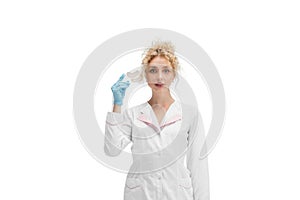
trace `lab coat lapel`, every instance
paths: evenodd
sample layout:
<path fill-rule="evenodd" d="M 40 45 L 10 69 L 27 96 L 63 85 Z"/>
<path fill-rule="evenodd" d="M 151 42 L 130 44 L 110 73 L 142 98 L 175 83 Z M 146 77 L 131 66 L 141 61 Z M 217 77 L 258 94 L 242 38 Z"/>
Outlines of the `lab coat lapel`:
<path fill-rule="evenodd" d="M 181 104 L 176 100 L 169 108 L 162 122 L 161 127 L 160 125 L 161 130 L 165 127 L 170 125 L 182 119 L 182 115 Z"/>
<path fill-rule="evenodd" d="M 138 119 L 141 121 L 142 121 L 146 124 L 152 128 L 156 131 L 160 131 L 159 124 L 158 126 L 157 120 L 155 120 L 154 116 L 151 115 L 151 111 L 149 107 L 147 106 L 147 102 L 146 102 L 139 112 L 137 118 Z"/>
<path fill-rule="evenodd" d="M 159 131 L 160 132 L 163 128 L 176 122 L 177 121 L 182 119 L 182 115 L 181 108 L 180 104 L 176 102 L 168 110 L 165 114 L 163 121 L 161 126 L 159 125 L 155 115 L 152 111 L 150 107 L 148 107 L 147 102 L 146 102 L 139 112 L 137 119 L 138 119 L 154 129 L 155 131 Z"/>
<path fill-rule="evenodd" d="M 163 123 L 163 125 L 159 128 L 163 129 L 163 128 L 176 122 L 177 121 L 182 119 L 181 114 L 177 114 L 175 115 L 171 118 L 170 119 L 165 121 L 165 123 Z"/>

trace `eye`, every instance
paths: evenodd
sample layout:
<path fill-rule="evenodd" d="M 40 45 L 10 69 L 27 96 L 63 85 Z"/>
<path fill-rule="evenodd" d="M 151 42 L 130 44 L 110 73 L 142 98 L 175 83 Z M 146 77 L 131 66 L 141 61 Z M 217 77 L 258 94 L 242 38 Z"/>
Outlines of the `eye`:
<path fill-rule="evenodd" d="M 155 69 L 150 69 L 149 72 L 152 73 L 156 73 L 158 71 Z"/>
<path fill-rule="evenodd" d="M 165 73 L 169 73 L 171 71 L 168 69 L 164 69 L 163 72 Z"/>

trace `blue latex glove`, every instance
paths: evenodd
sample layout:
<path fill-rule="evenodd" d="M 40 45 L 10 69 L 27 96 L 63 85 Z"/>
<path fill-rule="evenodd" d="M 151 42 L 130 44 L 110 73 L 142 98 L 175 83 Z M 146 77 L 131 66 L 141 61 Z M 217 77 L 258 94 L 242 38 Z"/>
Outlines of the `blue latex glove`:
<path fill-rule="evenodd" d="M 130 83 L 129 81 L 123 82 L 122 83 L 123 78 L 124 80 L 125 74 L 122 74 L 122 75 L 119 79 L 111 88 L 113 94 L 114 100 L 114 104 L 121 105 L 123 104 L 123 101 L 125 94 L 126 89 L 129 87 Z"/>

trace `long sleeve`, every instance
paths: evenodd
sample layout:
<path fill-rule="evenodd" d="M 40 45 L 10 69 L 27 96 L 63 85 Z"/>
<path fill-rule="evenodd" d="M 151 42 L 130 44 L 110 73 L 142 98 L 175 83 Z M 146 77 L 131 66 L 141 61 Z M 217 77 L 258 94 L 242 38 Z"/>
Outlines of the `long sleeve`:
<path fill-rule="evenodd" d="M 209 177 L 208 162 L 207 157 L 203 159 L 200 159 L 200 152 L 205 140 L 205 135 L 204 128 L 201 116 L 198 110 L 193 117 L 192 122 L 190 126 L 188 139 L 189 141 L 189 148 L 187 152 L 187 168 L 190 169 L 194 195 L 194 200 L 210 200 L 209 183 Z"/>
<path fill-rule="evenodd" d="M 109 112 L 107 114 L 106 118 L 105 131 L 104 150 L 107 156 L 115 156 L 119 155 L 122 151 L 131 141 L 131 125 L 130 115 L 128 109 L 126 109 L 123 113 Z"/>

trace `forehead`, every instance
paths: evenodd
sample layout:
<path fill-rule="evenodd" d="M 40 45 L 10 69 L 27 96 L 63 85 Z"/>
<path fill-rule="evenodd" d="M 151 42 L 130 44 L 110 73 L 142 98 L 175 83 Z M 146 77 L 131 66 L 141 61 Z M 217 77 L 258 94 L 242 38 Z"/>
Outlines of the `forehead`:
<path fill-rule="evenodd" d="M 171 64 L 165 57 L 159 56 L 157 56 L 153 58 L 149 63 L 149 65 L 153 65 L 151 64 L 155 65 L 154 64 L 159 66 L 160 65 L 167 66 L 171 66 Z"/>

